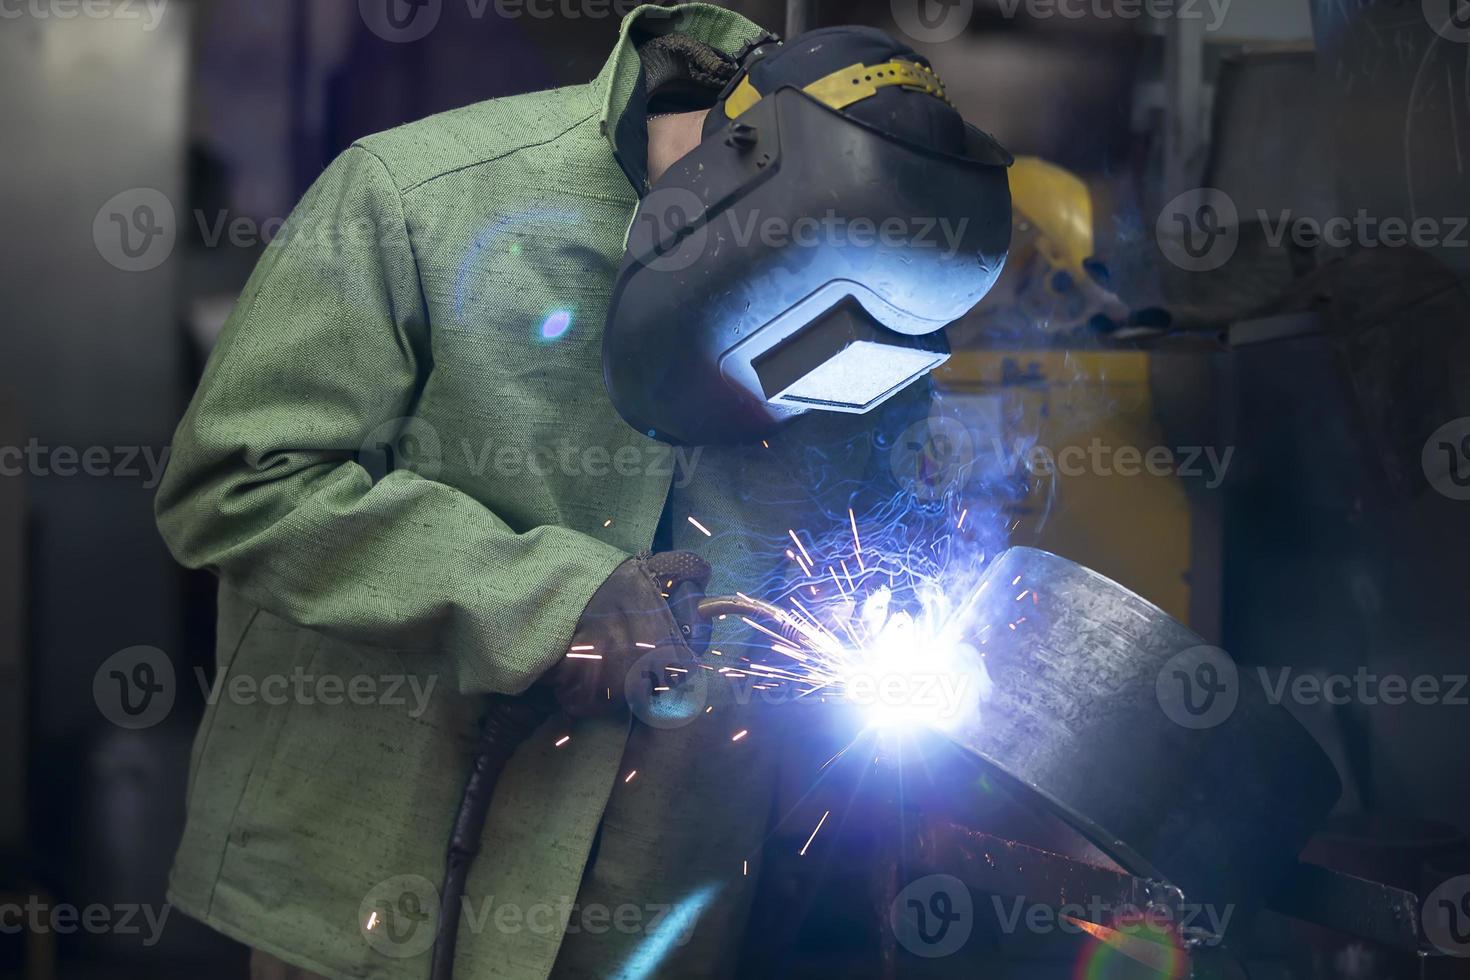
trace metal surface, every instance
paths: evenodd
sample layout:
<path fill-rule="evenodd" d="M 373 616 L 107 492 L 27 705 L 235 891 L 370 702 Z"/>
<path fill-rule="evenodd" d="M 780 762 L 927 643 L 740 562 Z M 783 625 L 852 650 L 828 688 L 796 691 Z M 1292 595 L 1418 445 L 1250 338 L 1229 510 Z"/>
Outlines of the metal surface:
<path fill-rule="evenodd" d="M 1169 883 L 1146 878 L 953 824 L 926 822 L 919 836 L 915 856 L 908 869 L 910 874 L 949 873 L 977 892 L 1021 898 L 1031 904 L 1057 909 L 1093 906 L 1106 910 L 1155 910 L 1172 921 L 1203 929 L 1213 924 L 1208 916 L 1193 914 L 1183 894 Z M 1286 882 L 1264 903 L 1275 912 L 1404 952 L 1417 953 L 1421 947 L 1419 924 L 1420 898 L 1413 892 L 1307 864 L 1291 867 Z"/>
<path fill-rule="evenodd" d="M 1417 952 L 1420 948 L 1420 898 L 1413 892 L 1308 864 L 1300 864 L 1267 903 L 1273 911 L 1405 952 Z"/>
<path fill-rule="evenodd" d="M 1339 791 L 1335 772 L 1311 738 L 1280 705 L 1271 705 L 1257 681 L 1157 607 L 1089 569 L 1045 552 L 1018 547 L 999 556 L 988 571 L 977 604 L 976 634 L 991 683 L 977 714 L 948 734 L 956 743 L 1036 793 L 1093 843 L 1133 874 L 1170 881 L 1193 902 L 1256 904 L 1289 871 L 1311 831 L 1328 812 Z M 1202 701 L 1203 714 L 1191 716 L 1167 697 L 1170 684 L 1184 685 L 1186 677 L 1224 685 Z"/>
<path fill-rule="evenodd" d="M 1161 908 L 1181 919 L 1184 899 L 1178 889 L 1166 883 L 1140 877 L 967 828 L 952 826 L 928 827 L 919 840 L 917 864 L 923 871 L 950 873 L 976 891 L 997 895 L 1019 897 L 1030 903 L 1055 908 L 1077 905 L 1091 905 L 1108 910 Z"/>
<path fill-rule="evenodd" d="M 780 608 L 766 602 L 743 596 L 723 596 L 703 599 L 698 606 L 699 613 L 708 620 L 727 615 L 753 615 L 766 618 L 776 623 L 784 623 L 789 618 Z"/>

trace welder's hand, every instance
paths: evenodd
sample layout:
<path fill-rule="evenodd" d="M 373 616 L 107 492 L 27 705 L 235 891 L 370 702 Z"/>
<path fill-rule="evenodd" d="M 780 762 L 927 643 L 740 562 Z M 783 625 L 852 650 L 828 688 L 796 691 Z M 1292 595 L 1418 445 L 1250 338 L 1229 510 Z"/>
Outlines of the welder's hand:
<path fill-rule="evenodd" d="M 636 688 L 658 672 L 640 670 L 640 663 L 652 655 L 661 665 L 693 661 L 693 647 L 704 633 L 696 610 L 712 572 L 706 562 L 689 552 L 674 552 L 633 558 L 619 566 L 590 600 L 578 623 L 568 656 L 544 677 L 562 710 L 572 718 L 586 718 L 627 704 L 629 688 Z"/>

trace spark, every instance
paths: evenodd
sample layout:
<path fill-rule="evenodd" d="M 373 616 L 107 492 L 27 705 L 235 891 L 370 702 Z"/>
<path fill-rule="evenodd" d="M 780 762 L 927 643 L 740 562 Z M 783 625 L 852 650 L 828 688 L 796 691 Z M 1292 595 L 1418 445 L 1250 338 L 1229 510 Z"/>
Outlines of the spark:
<path fill-rule="evenodd" d="M 692 515 L 687 518 L 688 522 L 707 537 L 712 537 L 712 533 L 700 522 Z"/>
<path fill-rule="evenodd" d="M 742 861 L 742 876 L 748 876 L 748 859 Z"/>
<path fill-rule="evenodd" d="M 570 741 L 571 737 L 570 735 L 565 735 L 555 742 L 555 747 L 560 747 L 566 744 Z"/>
<path fill-rule="evenodd" d="M 1024 590 L 1019 594 L 1017 595 L 1015 601 L 1019 601 L 1025 598 L 1030 590 Z"/>
<path fill-rule="evenodd" d="M 855 515 L 853 508 L 849 507 L 848 510 L 855 548 L 855 554 L 859 556 L 863 553 Z"/>
<path fill-rule="evenodd" d="M 604 522 L 603 527 L 608 529 L 612 525 L 613 521 L 610 517 Z"/>
<path fill-rule="evenodd" d="M 705 710 L 706 715 L 710 713 L 714 710 L 713 706 L 707 706 Z"/>
<path fill-rule="evenodd" d="M 738 742 L 748 735 L 748 730 L 744 729 L 736 733 L 732 738 L 732 742 Z"/>
<path fill-rule="evenodd" d="M 841 582 L 838 578 L 835 571 L 829 565 L 828 570 L 834 583 L 843 595 L 847 594 L 843 587 Z"/>
<path fill-rule="evenodd" d="M 574 652 L 590 652 L 595 650 L 596 648 L 594 644 L 583 644 L 581 645 L 574 645 L 570 647 L 570 650 Z"/>
<path fill-rule="evenodd" d="M 781 635 L 771 630 L 758 622 L 746 616 L 742 616 L 741 619 L 745 624 L 779 641 L 786 639 Z"/>
<path fill-rule="evenodd" d="M 798 548 L 809 564 L 815 564 L 805 546 L 797 535 L 794 529 L 789 529 L 788 532 L 791 538 L 796 544 Z"/>
<path fill-rule="evenodd" d="M 624 784 L 630 783 L 637 774 L 638 770 L 634 769 L 628 773 L 624 780 Z"/>
<path fill-rule="evenodd" d="M 790 549 L 786 549 L 786 555 L 800 566 L 807 577 L 812 577 L 812 569 L 799 554 L 798 555 Z"/>
<path fill-rule="evenodd" d="M 962 513 L 956 526 L 957 530 L 963 529 L 967 517 L 970 511 L 967 507 Z"/>
<path fill-rule="evenodd" d="M 635 642 L 635 647 L 642 649 L 647 649 L 652 650 L 657 649 L 656 645 L 643 642 Z"/>
<path fill-rule="evenodd" d="M 377 924 L 378 916 L 377 912 L 373 910 L 366 924 L 366 930 L 373 930 Z"/>
<path fill-rule="evenodd" d="M 840 560 L 840 564 L 849 586 L 854 591 L 856 591 L 857 587 L 854 583 L 849 569 L 845 560 Z"/>
<path fill-rule="evenodd" d="M 602 655 L 598 654 L 578 653 L 575 652 L 566 654 L 568 659 L 599 660 L 599 661 L 604 659 Z"/>
<path fill-rule="evenodd" d="M 830 814 L 830 809 L 824 813 L 824 814 L 809 838 L 806 843 L 799 852 L 799 856 L 805 856 L 810 845 Z"/>

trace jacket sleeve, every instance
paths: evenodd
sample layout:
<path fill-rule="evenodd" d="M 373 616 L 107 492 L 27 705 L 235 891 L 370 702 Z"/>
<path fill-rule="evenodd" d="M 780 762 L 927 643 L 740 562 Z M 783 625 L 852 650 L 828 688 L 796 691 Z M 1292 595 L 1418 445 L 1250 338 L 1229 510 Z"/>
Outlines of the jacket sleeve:
<path fill-rule="evenodd" d="M 173 554 L 188 567 L 210 569 L 253 604 L 293 623 L 354 643 L 443 656 L 464 693 L 521 693 L 565 654 L 577 620 L 590 597 L 628 555 L 585 534 L 552 525 L 516 532 L 481 502 L 441 482 L 399 468 L 377 481 L 359 461 L 365 444 L 410 417 L 430 365 L 427 316 L 399 192 L 381 161 L 367 149 L 353 147 L 329 167 L 270 245 L 225 329 L 175 438 L 169 465 L 155 502 L 159 527 Z"/>

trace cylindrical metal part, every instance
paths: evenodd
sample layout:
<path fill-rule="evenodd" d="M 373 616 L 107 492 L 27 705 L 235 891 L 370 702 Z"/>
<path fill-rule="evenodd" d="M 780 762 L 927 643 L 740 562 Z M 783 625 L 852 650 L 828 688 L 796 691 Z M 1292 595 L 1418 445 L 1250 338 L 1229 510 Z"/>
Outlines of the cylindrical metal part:
<path fill-rule="evenodd" d="M 1256 904 L 1291 867 L 1311 832 L 1328 813 L 1340 790 L 1335 770 L 1310 736 L 1281 705 L 1271 703 L 1257 678 L 1151 603 L 1094 571 L 1043 551 L 1017 547 L 999 556 L 986 573 L 976 604 L 972 634 L 989 677 L 978 713 L 949 734 L 956 742 L 1035 791 L 1076 828 L 1132 873 L 1170 881 L 1192 902 Z"/>

